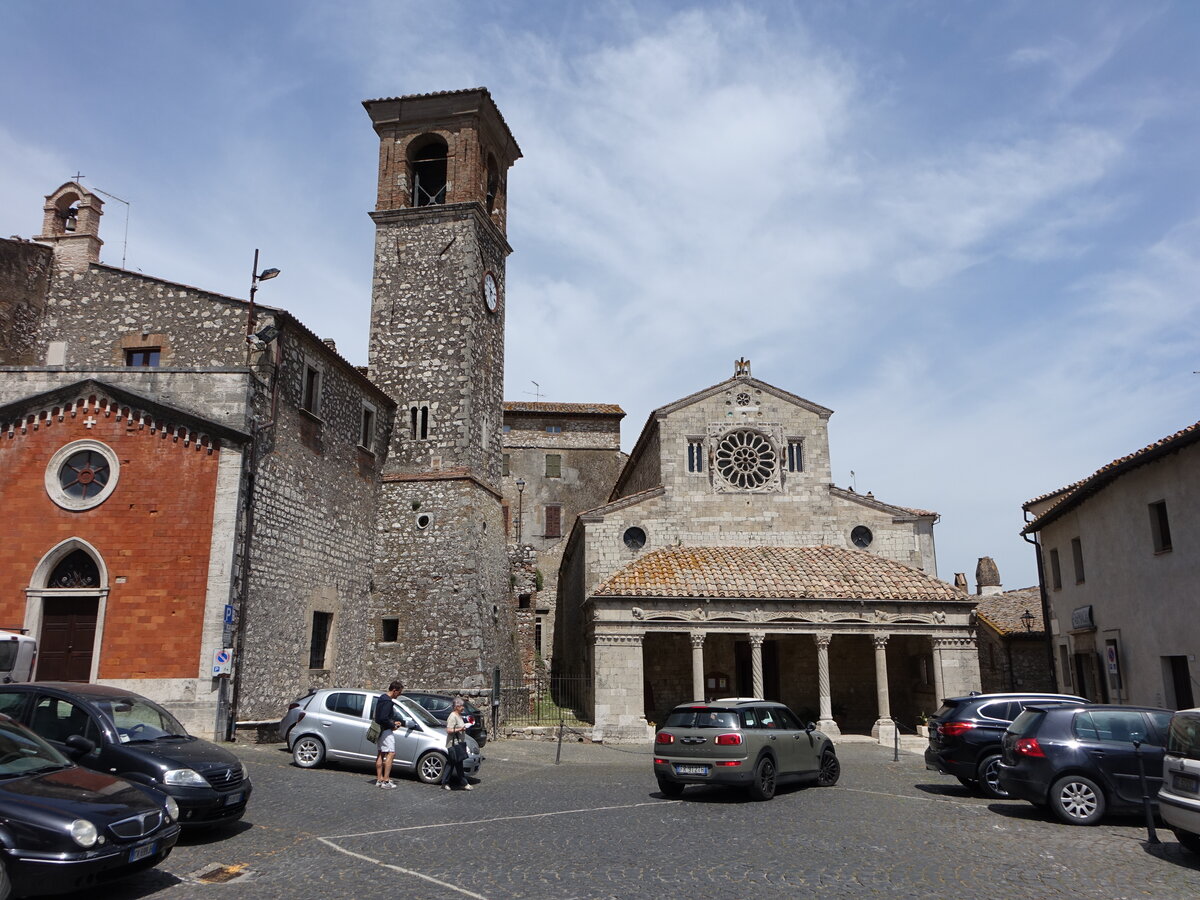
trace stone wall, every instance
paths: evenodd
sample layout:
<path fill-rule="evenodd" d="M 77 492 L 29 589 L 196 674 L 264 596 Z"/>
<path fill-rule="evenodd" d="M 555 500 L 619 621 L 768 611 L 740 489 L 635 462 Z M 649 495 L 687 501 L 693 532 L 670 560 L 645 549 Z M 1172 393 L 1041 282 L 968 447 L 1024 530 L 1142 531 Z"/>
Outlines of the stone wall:
<path fill-rule="evenodd" d="M 38 320 L 43 310 L 52 264 L 51 249 L 42 245 L 20 240 L 0 240 L 0 365 L 29 365 L 35 362 L 34 343 Z"/>

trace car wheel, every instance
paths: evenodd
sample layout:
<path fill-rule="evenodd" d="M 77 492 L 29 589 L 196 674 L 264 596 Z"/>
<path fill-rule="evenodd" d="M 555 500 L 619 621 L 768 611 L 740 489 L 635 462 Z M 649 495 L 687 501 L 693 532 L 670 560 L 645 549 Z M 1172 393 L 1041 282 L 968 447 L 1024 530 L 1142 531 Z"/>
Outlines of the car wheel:
<path fill-rule="evenodd" d="M 419 758 L 416 768 L 416 773 L 419 780 L 426 784 L 438 784 L 442 781 L 447 765 L 447 757 L 439 751 L 431 751 Z"/>
<path fill-rule="evenodd" d="M 667 780 L 659 777 L 657 781 L 660 791 L 665 797 L 674 798 L 681 796 L 684 790 L 685 785 Z"/>
<path fill-rule="evenodd" d="M 326 750 L 325 746 L 321 739 L 309 734 L 298 739 L 294 744 L 292 750 L 293 760 L 297 766 L 308 769 L 320 766 L 324 761 Z"/>
<path fill-rule="evenodd" d="M 984 757 L 979 764 L 977 769 L 978 777 L 978 788 L 985 796 L 995 799 L 1008 799 L 1010 795 L 1000 784 L 999 779 L 1001 756 L 995 752 Z"/>
<path fill-rule="evenodd" d="M 1175 837 L 1181 846 L 1192 853 L 1200 855 L 1200 835 L 1179 829 L 1173 829 Z"/>
<path fill-rule="evenodd" d="M 978 782 L 974 779 L 965 777 L 960 775 L 961 776 L 955 776 L 962 786 L 966 787 L 973 790 L 977 789 Z"/>
<path fill-rule="evenodd" d="M 831 787 L 838 782 L 840 775 L 840 763 L 833 749 L 828 748 L 822 753 L 817 780 L 818 785 L 824 787 Z"/>
<path fill-rule="evenodd" d="M 11 895 L 12 890 L 11 883 L 8 877 L 6 868 L 0 863 L 0 900 L 7 900 Z"/>
<path fill-rule="evenodd" d="M 771 758 L 764 756 L 756 766 L 751 784 L 749 788 L 749 794 L 754 800 L 763 801 L 772 799 L 776 790 L 776 767 Z"/>
<path fill-rule="evenodd" d="M 1049 796 L 1049 804 L 1055 815 L 1064 823 L 1076 825 L 1091 825 L 1096 823 L 1102 818 L 1106 806 L 1103 792 L 1095 782 L 1083 776 L 1071 775 L 1059 779 L 1052 785 Z"/>

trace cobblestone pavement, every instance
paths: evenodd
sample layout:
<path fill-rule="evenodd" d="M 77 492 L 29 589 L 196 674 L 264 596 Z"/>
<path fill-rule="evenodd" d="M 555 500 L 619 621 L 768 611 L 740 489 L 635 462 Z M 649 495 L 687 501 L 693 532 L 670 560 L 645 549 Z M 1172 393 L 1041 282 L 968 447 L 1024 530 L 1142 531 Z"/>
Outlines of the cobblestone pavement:
<path fill-rule="evenodd" d="M 1094 828 L 1067 827 L 1026 803 L 989 801 L 969 795 L 956 781 L 925 770 L 919 754 L 905 753 L 894 763 L 891 752 L 871 744 L 841 743 L 843 778 L 837 787 L 784 789 L 771 803 L 748 803 L 739 793 L 690 787 L 678 802 L 661 799 L 651 773 L 649 748 L 564 744 L 560 766 L 552 743 L 506 741 L 487 745 L 481 781 L 472 792 L 447 792 L 402 777 L 396 791 L 375 790 L 371 772 L 346 768 L 299 770 L 281 746 L 237 746 L 256 784 L 246 819 L 233 828 L 184 838 L 163 866 L 104 889 L 104 900 L 256 900 L 260 898 L 487 898 L 724 898 L 780 894 L 834 898 L 1153 898 L 1163 900 L 1200 897 L 1200 858 L 1189 857 L 1164 829 L 1159 847 L 1150 847 L 1138 819 L 1114 819 Z"/>

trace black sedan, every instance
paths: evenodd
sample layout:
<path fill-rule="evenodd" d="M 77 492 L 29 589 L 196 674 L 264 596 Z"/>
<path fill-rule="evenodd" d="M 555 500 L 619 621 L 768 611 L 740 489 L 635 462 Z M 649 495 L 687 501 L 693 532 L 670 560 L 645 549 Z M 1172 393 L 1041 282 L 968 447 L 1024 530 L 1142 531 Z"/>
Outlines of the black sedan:
<path fill-rule="evenodd" d="M 405 691 L 404 696 L 409 697 L 429 712 L 444 725 L 453 707 L 455 696 L 447 694 L 413 691 Z M 482 711 L 464 698 L 464 718 L 467 724 L 467 733 L 482 747 L 486 744 L 488 737 L 485 718 Z"/>
<path fill-rule="evenodd" d="M 1013 798 L 1024 799 L 1038 806 L 1047 806 L 1065 824 L 1094 825 L 1108 812 L 1134 812 L 1141 809 L 1143 792 L 1139 772 L 1145 770 L 1148 795 L 1154 799 L 1162 782 L 1164 748 L 1171 711 L 1157 708 L 1109 705 L 1071 705 L 1027 707 L 1004 733 L 998 782 Z"/>
<path fill-rule="evenodd" d="M 168 856 L 180 835 L 177 804 L 172 798 L 148 786 L 133 784 L 104 773 L 81 768 L 40 738 L 6 716 L 0 714 L 0 897 L 54 894 L 90 890 L 107 881 L 156 865 Z M 80 737 L 71 741 L 71 753 L 90 752 L 92 743 Z"/>
<path fill-rule="evenodd" d="M 64 753 L 73 735 L 88 739 L 96 749 L 79 757 L 80 765 L 157 788 L 175 799 L 181 810 L 181 825 L 200 828 L 234 821 L 243 816 L 252 788 L 244 766 L 229 750 L 189 734 L 172 714 L 148 698 L 120 688 L 97 684 L 37 682 L 0 685 L 0 711 L 19 721 Z"/>

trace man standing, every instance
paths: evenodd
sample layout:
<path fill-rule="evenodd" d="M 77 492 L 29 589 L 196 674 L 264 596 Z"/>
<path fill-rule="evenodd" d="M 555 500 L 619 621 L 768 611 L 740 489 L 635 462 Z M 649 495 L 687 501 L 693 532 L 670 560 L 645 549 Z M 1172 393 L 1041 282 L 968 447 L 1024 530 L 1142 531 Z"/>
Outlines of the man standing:
<path fill-rule="evenodd" d="M 404 691 L 404 684 L 397 680 L 392 682 L 386 692 L 382 693 L 378 698 L 373 721 L 380 725 L 380 733 L 377 743 L 376 771 L 377 775 L 376 786 L 385 789 L 394 789 L 395 785 L 390 778 L 395 751 L 395 743 L 394 730 L 402 725 L 397 715 L 393 701 Z"/>

